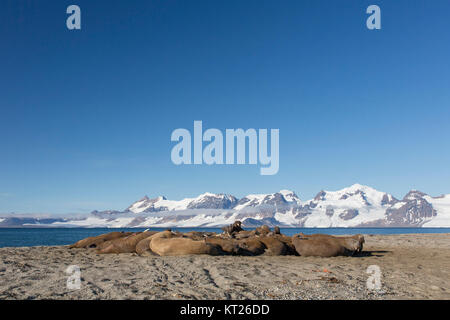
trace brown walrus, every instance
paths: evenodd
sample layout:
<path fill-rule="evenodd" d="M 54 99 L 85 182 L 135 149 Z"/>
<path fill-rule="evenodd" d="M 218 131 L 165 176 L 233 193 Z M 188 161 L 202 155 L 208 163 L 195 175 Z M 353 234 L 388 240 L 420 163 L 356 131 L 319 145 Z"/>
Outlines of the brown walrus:
<path fill-rule="evenodd" d="M 173 256 L 182 255 L 201 254 L 216 255 L 225 254 L 222 250 L 219 245 L 208 243 L 204 240 L 198 241 L 183 237 L 176 237 L 172 234 L 166 232 L 155 234 L 150 242 L 150 247 L 151 251 L 161 256 Z"/>
<path fill-rule="evenodd" d="M 221 229 L 227 234 L 232 235 L 233 233 L 243 231 L 242 227 L 240 226 L 242 225 L 241 221 L 236 221 L 232 224 L 224 227 Z"/>
<path fill-rule="evenodd" d="M 153 235 L 158 232 L 152 231 L 146 231 L 144 232 L 140 232 L 130 235 L 126 237 L 116 239 L 105 242 L 101 245 L 97 251 L 97 253 L 103 254 L 112 253 L 131 253 L 136 252 L 136 246 L 140 241 Z"/>
<path fill-rule="evenodd" d="M 209 237 L 204 240 L 208 243 L 219 245 L 224 252 L 231 255 L 241 255 L 244 253 L 242 248 L 238 244 L 237 240 L 230 238 L 210 237 Z"/>
<path fill-rule="evenodd" d="M 285 243 L 274 237 L 259 237 L 258 240 L 262 242 L 265 246 L 266 248 L 264 254 L 267 255 L 274 255 L 272 256 L 281 255 L 285 255 L 289 254 L 290 251 L 288 247 Z"/>
<path fill-rule="evenodd" d="M 150 255 L 154 255 L 150 248 L 150 243 L 152 239 L 153 235 L 152 235 L 139 241 L 136 245 L 135 252 L 140 255 L 143 256 Z"/>
<path fill-rule="evenodd" d="M 242 250 L 242 254 L 245 255 L 249 255 L 251 256 L 256 255 L 260 255 L 264 253 L 266 249 L 266 247 L 263 242 L 262 242 L 257 238 L 244 238 L 246 239 L 237 240 L 237 242 L 239 246 Z"/>
<path fill-rule="evenodd" d="M 204 239 L 208 237 L 212 237 L 218 235 L 214 232 L 206 232 L 192 231 L 188 231 L 190 232 L 184 233 L 184 237 L 186 237 L 190 238 L 194 240 L 200 240 Z"/>
<path fill-rule="evenodd" d="M 358 241 L 359 245 L 356 251 L 358 253 L 362 251 L 363 247 L 363 245 L 365 242 L 364 236 L 360 234 L 358 234 L 351 236 L 336 236 L 325 234 L 318 234 L 306 235 L 300 232 L 299 236 L 303 238 L 307 238 L 311 239 L 318 238 L 322 238 L 341 239 L 355 239 Z"/>
<path fill-rule="evenodd" d="M 263 225 L 263 226 L 258 227 L 255 229 L 255 233 L 258 235 L 266 235 L 271 232 L 269 227 L 267 225 Z"/>
<path fill-rule="evenodd" d="M 290 255 L 298 255 L 297 251 L 296 251 L 295 247 L 292 242 L 293 237 L 291 237 L 281 234 L 276 234 L 271 236 L 282 242 L 286 245 L 288 252 L 287 254 Z"/>
<path fill-rule="evenodd" d="M 162 232 L 154 232 L 154 234 L 148 237 L 143 239 L 136 244 L 136 253 L 143 256 L 153 255 L 157 255 L 150 248 L 150 243 L 154 237 L 181 237 L 185 236 L 182 233 L 178 232 L 173 232 L 169 229 Z"/>
<path fill-rule="evenodd" d="M 359 241 L 353 238 L 322 237 L 318 237 L 304 238 L 298 236 L 294 236 L 292 241 L 298 254 L 301 256 L 311 256 L 330 257 L 343 255 L 344 256 L 349 256 L 353 255 L 357 251 L 360 246 Z"/>
<path fill-rule="evenodd" d="M 157 238 L 151 240 L 150 245 L 150 249 L 155 253 L 161 256 L 166 256 L 189 255 L 198 254 L 217 255 L 224 254 L 219 245 L 215 245 L 210 243 L 207 243 L 203 240 L 199 241 L 193 240 L 189 238 Z"/>
<path fill-rule="evenodd" d="M 70 245 L 69 248 L 98 248 L 98 246 L 107 241 L 124 237 L 128 236 L 132 234 L 132 232 L 119 232 L 115 231 L 117 232 L 112 232 L 105 234 L 100 235 L 98 236 L 90 237 L 80 240 L 74 244 Z"/>
<path fill-rule="evenodd" d="M 232 238 L 233 237 L 236 239 L 242 239 L 254 237 L 256 236 L 256 231 L 254 230 L 249 231 L 241 230 L 243 231 L 236 232 L 232 234 Z"/>

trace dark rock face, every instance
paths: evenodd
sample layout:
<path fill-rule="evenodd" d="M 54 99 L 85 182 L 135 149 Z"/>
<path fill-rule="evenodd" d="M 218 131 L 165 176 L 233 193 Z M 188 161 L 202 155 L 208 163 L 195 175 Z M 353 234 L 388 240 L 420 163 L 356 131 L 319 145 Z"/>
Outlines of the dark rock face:
<path fill-rule="evenodd" d="M 234 207 L 238 202 L 236 198 L 233 196 L 220 195 L 216 196 L 205 196 L 202 200 L 198 202 L 194 201 L 188 205 L 187 209 L 228 209 Z"/>
<path fill-rule="evenodd" d="M 304 218 L 305 217 L 311 214 L 312 212 L 311 208 L 315 207 L 315 205 L 313 206 L 311 206 L 308 204 L 309 205 L 301 206 L 293 208 L 293 213 L 295 214 L 295 218 L 298 219 Z"/>
<path fill-rule="evenodd" d="M 390 199 L 388 195 L 389 194 L 384 194 L 384 195 L 381 201 L 381 205 L 392 205 L 398 202 L 398 200 L 397 199 L 393 197 Z"/>
<path fill-rule="evenodd" d="M 314 201 L 318 201 L 325 200 L 325 198 L 326 192 L 322 190 L 323 191 L 321 191 L 314 197 Z"/>
<path fill-rule="evenodd" d="M 266 206 L 288 207 L 290 204 L 284 197 L 281 193 L 274 193 L 276 194 L 267 195 L 261 202 L 257 199 L 250 199 L 246 197 L 243 198 L 238 201 L 235 206 L 240 205 L 244 205 L 244 204 L 248 207 L 254 207 L 263 205 Z"/>
<path fill-rule="evenodd" d="M 341 196 L 340 199 L 340 200 L 344 200 L 352 196 L 359 195 L 363 201 L 365 205 L 371 205 L 368 201 L 366 195 L 363 191 L 359 190 L 358 190 L 353 193 L 347 193 Z"/>
<path fill-rule="evenodd" d="M 329 206 L 327 206 L 326 211 L 326 215 L 330 217 L 334 215 L 334 211 L 333 207 Z"/>
<path fill-rule="evenodd" d="M 339 215 L 340 218 L 344 220 L 348 220 L 352 219 L 358 215 L 359 213 L 359 211 L 355 209 L 347 209 Z"/>
<path fill-rule="evenodd" d="M 355 194 L 359 194 L 364 202 L 366 206 L 367 205 L 371 205 L 368 201 L 366 195 L 363 191 L 358 190 Z"/>
<path fill-rule="evenodd" d="M 136 202 L 142 202 L 138 208 L 146 208 L 144 212 L 155 212 L 164 211 L 168 209 L 165 207 L 161 207 L 155 208 L 154 205 L 157 201 L 163 200 L 167 199 L 163 196 L 151 199 L 146 196 L 143 197 L 145 198 L 143 198 Z M 125 210 L 125 212 L 131 212 L 132 205 Z"/>
<path fill-rule="evenodd" d="M 282 194 L 278 193 L 276 193 L 272 196 L 267 196 L 263 201 L 263 203 L 268 205 L 287 206 L 288 204 L 288 203 L 285 199 Z"/>
<path fill-rule="evenodd" d="M 428 195 L 420 191 L 416 190 L 411 190 L 404 196 L 403 201 L 407 201 L 417 199 L 421 199 L 425 196 Z"/>
<path fill-rule="evenodd" d="M 437 211 L 433 208 L 431 204 L 422 198 L 418 198 L 414 199 L 417 194 L 414 194 L 414 196 L 405 196 L 403 200 L 408 199 L 404 205 L 398 208 L 390 208 L 386 210 L 386 218 L 390 225 L 405 226 L 412 226 L 419 225 L 424 222 L 427 218 L 431 218 L 437 215 Z"/>

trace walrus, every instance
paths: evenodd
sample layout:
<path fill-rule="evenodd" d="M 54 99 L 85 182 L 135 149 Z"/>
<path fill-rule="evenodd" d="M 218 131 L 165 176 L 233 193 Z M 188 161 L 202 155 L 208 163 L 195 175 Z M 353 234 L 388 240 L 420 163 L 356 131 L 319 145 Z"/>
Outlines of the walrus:
<path fill-rule="evenodd" d="M 169 238 L 176 237 L 181 237 L 185 236 L 182 233 L 178 232 L 173 232 L 169 229 L 168 229 L 163 232 L 154 232 L 154 234 L 148 237 L 143 239 L 136 244 L 136 253 L 142 256 L 157 255 L 157 254 L 153 252 L 150 248 L 150 242 L 151 242 L 153 238 L 158 237 L 171 237 Z"/>
<path fill-rule="evenodd" d="M 292 237 L 287 236 L 282 234 L 276 234 L 271 237 L 273 237 L 278 240 L 282 242 L 286 245 L 288 252 L 287 254 L 290 255 L 298 255 L 297 251 L 296 251 L 295 247 L 292 242 Z"/>
<path fill-rule="evenodd" d="M 363 245 L 365 242 L 364 236 L 360 234 L 358 234 L 351 236 L 336 236 L 325 234 L 318 234 L 306 235 L 302 233 L 299 233 L 301 234 L 297 234 L 302 238 L 307 238 L 311 239 L 318 238 L 322 238 L 341 239 L 353 239 L 357 240 L 359 244 L 356 253 L 360 253 L 363 249 Z M 296 236 L 298 236 L 297 235 L 293 235 Z"/>
<path fill-rule="evenodd" d="M 232 234 L 232 237 L 236 239 L 241 239 L 250 238 L 256 236 L 256 231 L 254 230 L 249 231 L 241 230 L 243 231 L 236 232 Z"/>
<path fill-rule="evenodd" d="M 107 241 L 108 241 L 128 236 L 132 234 L 132 232 L 120 232 L 114 231 L 116 232 L 112 232 L 105 234 L 103 234 L 98 236 L 90 237 L 80 240 L 74 244 L 70 245 L 69 248 L 98 248 L 98 246 Z"/>
<path fill-rule="evenodd" d="M 264 253 L 267 247 L 265 246 L 263 242 L 256 238 L 244 238 L 246 239 L 237 240 L 239 247 L 244 250 L 242 250 L 243 255 L 248 255 L 252 256 L 256 255 L 260 255 Z"/>
<path fill-rule="evenodd" d="M 278 255 L 286 255 L 289 253 L 289 249 L 287 245 L 283 242 L 279 240 L 274 237 L 259 237 L 258 240 L 262 242 L 265 246 L 266 248 L 264 254 L 267 255 L 277 256 Z"/>
<path fill-rule="evenodd" d="M 150 248 L 150 243 L 152 239 L 153 235 L 151 235 L 139 241 L 136 245 L 135 252 L 141 256 L 154 255 Z"/>
<path fill-rule="evenodd" d="M 267 225 L 263 225 L 263 226 L 258 227 L 255 229 L 255 233 L 258 235 L 266 235 L 270 232 L 271 232 L 269 227 Z"/>
<path fill-rule="evenodd" d="M 186 233 L 185 232 L 184 236 L 190 238 L 194 240 L 201 240 L 206 238 L 207 237 L 211 237 L 217 235 L 215 232 L 204 232 L 194 231 L 190 231 Z"/>
<path fill-rule="evenodd" d="M 170 234 L 170 237 L 180 237 L 183 235 L 180 233 L 174 233 L 170 231 L 172 230 L 167 230 L 164 232 L 156 232 L 148 237 L 141 240 L 136 244 L 136 253 L 142 256 L 155 255 L 157 254 L 153 252 L 152 252 L 150 248 L 150 244 L 151 240 L 159 235 L 159 236 L 163 236 L 169 234 Z"/>
<path fill-rule="evenodd" d="M 161 237 L 154 237 L 150 242 L 150 247 L 151 251 L 161 256 L 168 256 L 189 255 L 196 254 L 219 255 L 224 254 L 224 253 L 219 245 L 208 243 L 204 240 L 199 241 L 188 238 L 180 237 L 169 238 Z"/>
<path fill-rule="evenodd" d="M 323 257 L 346 256 L 350 256 L 354 254 L 358 250 L 359 246 L 359 241 L 353 238 L 319 237 L 305 238 L 294 236 L 292 241 L 298 254 L 301 256 L 318 256 Z"/>
<path fill-rule="evenodd" d="M 224 252 L 231 255 L 241 255 L 244 253 L 242 248 L 240 247 L 235 239 L 228 238 L 226 239 L 218 237 L 209 237 L 204 240 L 208 243 L 219 245 Z"/>
<path fill-rule="evenodd" d="M 236 221 L 232 224 L 224 227 L 221 229 L 227 234 L 232 235 L 233 233 L 243 231 L 242 227 L 240 226 L 242 225 L 241 221 Z"/>
<path fill-rule="evenodd" d="M 152 231 L 146 231 L 144 232 L 139 232 L 123 238 L 120 238 L 108 241 L 102 244 L 100 248 L 96 252 L 102 254 L 113 253 L 131 253 L 136 252 L 136 246 L 140 241 L 153 235 L 158 232 Z"/>

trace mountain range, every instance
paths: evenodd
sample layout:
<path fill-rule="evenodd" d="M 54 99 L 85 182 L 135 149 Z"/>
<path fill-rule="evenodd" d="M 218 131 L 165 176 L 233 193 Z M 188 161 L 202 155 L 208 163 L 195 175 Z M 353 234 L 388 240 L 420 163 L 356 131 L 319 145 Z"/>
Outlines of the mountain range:
<path fill-rule="evenodd" d="M 389 193 L 379 191 L 365 185 L 355 184 L 349 187 L 336 191 L 321 191 L 312 199 L 303 202 L 293 191 L 285 190 L 270 194 L 251 194 L 239 199 L 233 195 L 205 193 L 193 198 L 187 198 L 180 200 L 169 200 L 163 196 L 152 198 L 146 196 L 130 205 L 124 210 L 94 211 L 87 217 L 40 218 L 5 216 L 0 219 L 0 227 L 23 226 L 84 227 L 218 227 L 229 224 L 240 219 L 246 227 L 252 227 L 266 224 L 270 226 L 293 227 L 450 227 L 450 194 L 433 197 L 416 190 L 409 191 L 402 199 L 397 199 Z"/>

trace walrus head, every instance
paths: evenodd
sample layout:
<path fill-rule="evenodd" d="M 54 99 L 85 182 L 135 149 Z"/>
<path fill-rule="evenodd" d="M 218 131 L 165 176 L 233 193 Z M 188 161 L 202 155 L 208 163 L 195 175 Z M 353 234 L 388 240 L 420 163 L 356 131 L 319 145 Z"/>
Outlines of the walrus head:
<path fill-rule="evenodd" d="M 349 238 L 345 239 L 345 247 L 351 254 L 352 255 L 361 251 L 362 246 L 359 241 L 359 240 L 352 237 L 353 238 Z"/>
<path fill-rule="evenodd" d="M 352 237 L 353 238 L 358 241 L 359 245 L 357 252 L 361 252 L 363 248 L 363 245 L 365 242 L 364 236 L 360 234 L 357 234 Z"/>

